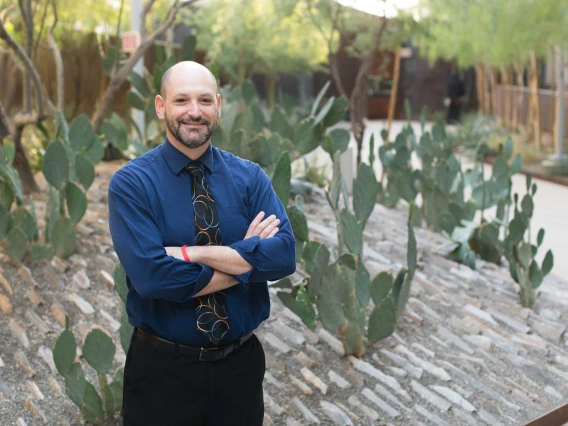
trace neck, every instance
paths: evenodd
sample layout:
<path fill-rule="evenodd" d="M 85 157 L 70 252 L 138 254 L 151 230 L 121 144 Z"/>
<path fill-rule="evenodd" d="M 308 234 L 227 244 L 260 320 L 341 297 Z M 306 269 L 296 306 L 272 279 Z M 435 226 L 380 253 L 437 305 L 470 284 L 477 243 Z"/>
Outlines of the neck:
<path fill-rule="evenodd" d="M 167 134 L 168 141 L 177 149 L 185 155 L 192 160 L 196 160 L 200 158 L 208 149 L 210 144 L 210 140 L 201 146 L 197 148 L 189 148 L 184 145 L 171 135 Z"/>

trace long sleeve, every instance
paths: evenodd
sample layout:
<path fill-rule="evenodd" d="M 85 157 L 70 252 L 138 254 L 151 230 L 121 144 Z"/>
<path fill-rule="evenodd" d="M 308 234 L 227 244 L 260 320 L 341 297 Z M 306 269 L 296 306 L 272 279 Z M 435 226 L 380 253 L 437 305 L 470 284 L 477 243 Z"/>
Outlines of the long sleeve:
<path fill-rule="evenodd" d="M 109 205 L 109 225 L 115 250 L 133 287 L 142 298 L 161 299 L 172 302 L 183 302 L 189 300 L 210 282 L 214 271 L 205 265 L 190 263 L 176 259 L 166 254 L 162 237 L 151 209 L 147 195 L 135 177 L 119 171 L 114 174 L 109 185 L 108 201 Z"/>
<path fill-rule="evenodd" d="M 256 166 L 255 179 L 250 196 L 250 217 L 255 217 L 259 212 L 264 211 L 267 217 L 273 214 L 280 220 L 279 231 L 274 237 L 266 239 L 255 237 L 240 241 L 231 245 L 243 258 L 253 266 L 253 270 L 235 278 L 240 282 L 244 281 L 244 276 L 251 282 L 274 281 L 285 277 L 294 273 L 296 268 L 295 251 L 295 241 L 292 229 L 284 207 L 273 189 L 270 179 L 259 166 Z"/>

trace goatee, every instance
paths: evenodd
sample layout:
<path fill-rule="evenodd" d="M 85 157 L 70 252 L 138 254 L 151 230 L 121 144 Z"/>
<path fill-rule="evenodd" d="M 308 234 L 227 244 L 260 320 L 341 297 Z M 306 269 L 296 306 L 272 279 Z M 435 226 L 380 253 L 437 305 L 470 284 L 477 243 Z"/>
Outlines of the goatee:
<path fill-rule="evenodd" d="M 166 115 L 165 119 L 167 128 L 174 137 L 187 148 L 193 149 L 201 147 L 210 139 L 218 124 L 218 120 L 217 119 L 212 123 L 204 117 L 199 120 L 193 120 L 186 118 L 175 121 L 171 119 Z M 191 129 L 181 128 L 183 124 L 190 125 L 201 125 L 204 127 Z"/>

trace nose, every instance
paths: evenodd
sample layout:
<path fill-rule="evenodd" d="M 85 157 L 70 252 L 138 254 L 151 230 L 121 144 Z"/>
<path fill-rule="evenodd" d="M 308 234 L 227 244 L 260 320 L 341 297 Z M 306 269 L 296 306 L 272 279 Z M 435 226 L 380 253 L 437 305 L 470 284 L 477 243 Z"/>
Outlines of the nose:
<path fill-rule="evenodd" d="M 190 118 L 195 119 L 200 118 L 202 114 L 199 104 L 196 100 L 195 102 L 189 102 L 188 105 L 187 113 Z"/>

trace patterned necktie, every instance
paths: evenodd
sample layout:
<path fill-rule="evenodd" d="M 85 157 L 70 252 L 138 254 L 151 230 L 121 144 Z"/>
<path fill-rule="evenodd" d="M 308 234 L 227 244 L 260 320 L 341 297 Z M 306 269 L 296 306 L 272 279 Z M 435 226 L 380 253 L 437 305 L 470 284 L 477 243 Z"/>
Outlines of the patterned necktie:
<path fill-rule="evenodd" d="M 214 198 L 204 177 L 204 171 L 203 164 L 199 162 L 191 162 L 186 167 L 186 171 L 190 173 L 193 183 L 192 202 L 194 210 L 194 217 L 196 236 L 196 245 L 221 245 L 221 239 L 219 221 Z M 221 291 L 195 298 L 196 304 L 197 328 L 208 336 L 212 343 L 217 344 L 229 330 L 229 321 L 226 309 L 226 295 Z"/>

